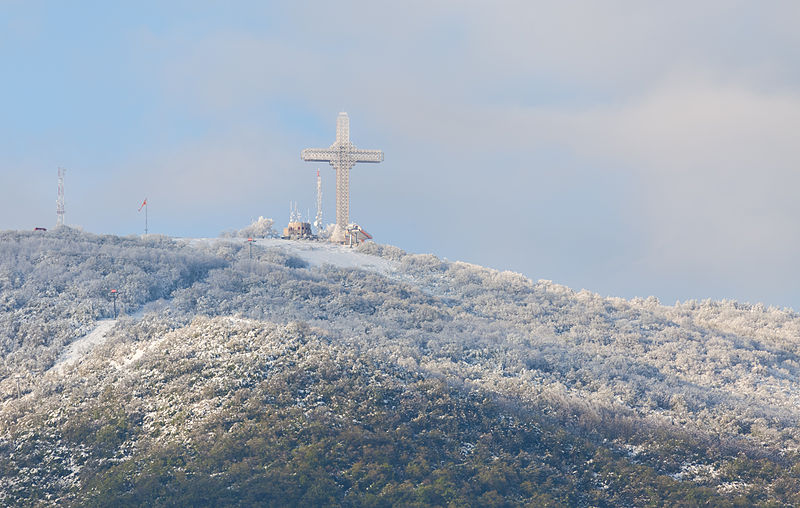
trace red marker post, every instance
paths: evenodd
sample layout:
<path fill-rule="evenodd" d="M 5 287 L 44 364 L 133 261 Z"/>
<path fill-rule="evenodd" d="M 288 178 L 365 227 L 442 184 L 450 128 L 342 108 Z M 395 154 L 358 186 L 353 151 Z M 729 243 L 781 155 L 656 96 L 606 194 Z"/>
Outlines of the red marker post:
<path fill-rule="evenodd" d="M 252 244 L 256 241 L 252 238 L 248 238 L 247 241 L 249 245 L 249 259 L 252 260 Z"/>

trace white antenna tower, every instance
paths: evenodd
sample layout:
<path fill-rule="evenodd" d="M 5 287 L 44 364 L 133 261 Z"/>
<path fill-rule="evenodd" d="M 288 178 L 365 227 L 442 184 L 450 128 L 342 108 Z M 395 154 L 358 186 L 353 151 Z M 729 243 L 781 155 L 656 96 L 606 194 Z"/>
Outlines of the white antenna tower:
<path fill-rule="evenodd" d="M 321 178 L 320 173 L 318 168 L 317 173 L 317 211 L 314 223 L 314 227 L 319 231 L 321 231 L 323 226 L 322 205 L 322 193 Z"/>
<path fill-rule="evenodd" d="M 57 221 L 56 226 L 63 226 L 64 224 L 65 207 L 64 190 L 64 183 L 65 169 L 60 167 L 58 169 L 58 186 L 57 209 Z"/>

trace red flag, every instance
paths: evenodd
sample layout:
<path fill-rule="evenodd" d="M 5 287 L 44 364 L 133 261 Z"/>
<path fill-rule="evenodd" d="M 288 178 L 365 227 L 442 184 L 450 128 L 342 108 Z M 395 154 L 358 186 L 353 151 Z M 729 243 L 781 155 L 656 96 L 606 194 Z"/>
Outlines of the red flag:
<path fill-rule="evenodd" d="M 142 208 L 147 205 L 147 200 L 146 197 L 142 204 L 139 208 L 138 211 L 141 211 Z"/>

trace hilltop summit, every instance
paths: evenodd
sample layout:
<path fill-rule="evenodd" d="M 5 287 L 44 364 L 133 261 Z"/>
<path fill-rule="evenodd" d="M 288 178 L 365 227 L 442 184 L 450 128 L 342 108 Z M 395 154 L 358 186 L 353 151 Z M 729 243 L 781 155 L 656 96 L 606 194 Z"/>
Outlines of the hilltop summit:
<path fill-rule="evenodd" d="M 666 307 L 653 298 L 628 300 L 608 297 L 522 276 L 371 243 L 355 249 L 323 243 L 261 239 L 251 250 L 241 238 L 185 239 L 103 236 L 62 228 L 53 232 L 0 232 L 0 465 L 0 502 L 7 504 L 76 505 L 326 505 L 599 505 L 800 503 L 800 426 L 800 316 L 795 311 L 733 302 L 686 302 Z M 118 288 L 120 316 L 114 321 L 108 293 Z"/>

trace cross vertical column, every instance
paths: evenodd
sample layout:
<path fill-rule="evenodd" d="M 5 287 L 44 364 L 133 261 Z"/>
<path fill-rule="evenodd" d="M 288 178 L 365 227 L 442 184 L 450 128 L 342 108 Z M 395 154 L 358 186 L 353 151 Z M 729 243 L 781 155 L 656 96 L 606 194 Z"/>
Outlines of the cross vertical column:
<path fill-rule="evenodd" d="M 336 168 L 337 180 L 337 216 L 336 216 L 338 228 L 342 231 L 346 230 L 349 220 L 349 178 L 350 168 L 345 163 Z"/>

